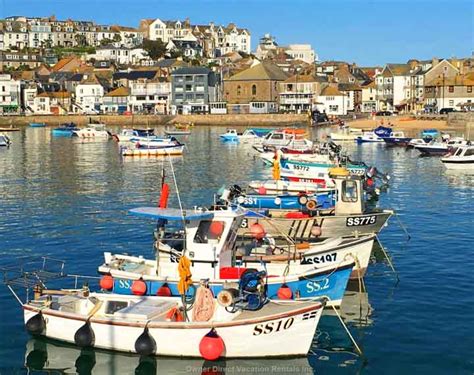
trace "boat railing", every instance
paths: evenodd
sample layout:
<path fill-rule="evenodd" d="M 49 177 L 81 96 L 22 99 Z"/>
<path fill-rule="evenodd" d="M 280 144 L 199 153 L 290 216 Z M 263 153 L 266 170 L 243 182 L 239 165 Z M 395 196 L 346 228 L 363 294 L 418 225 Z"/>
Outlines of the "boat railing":
<path fill-rule="evenodd" d="M 1 267 L 0 271 L 3 275 L 3 282 L 21 305 L 25 304 L 20 296 L 26 294 L 24 299 L 28 302 L 30 291 L 38 287 L 42 289 L 48 289 L 49 286 L 64 288 L 70 286 L 77 289 L 81 280 L 88 281 L 83 284 L 88 284 L 89 280 L 100 279 L 96 276 L 89 276 L 70 274 L 65 274 L 65 261 L 47 256 L 42 256 L 38 257 L 30 257 L 21 259 L 18 263 L 14 265 Z M 52 285 L 56 281 L 61 281 L 56 285 Z M 73 282 L 69 284 L 66 284 L 68 280 Z M 23 289 L 23 292 L 18 291 Z"/>

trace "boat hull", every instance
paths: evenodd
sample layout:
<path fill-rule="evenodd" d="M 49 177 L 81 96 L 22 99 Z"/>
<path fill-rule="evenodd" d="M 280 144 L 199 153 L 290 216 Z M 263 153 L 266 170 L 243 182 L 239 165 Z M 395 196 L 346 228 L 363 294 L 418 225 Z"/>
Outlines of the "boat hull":
<path fill-rule="evenodd" d="M 166 147 L 166 146 L 158 148 L 121 148 L 121 155 L 125 157 L 152 157 L 157 156 L 178 155 L 182 155 L 184 150 L 184 145 L 180 146 L 174 146 L 170 147 L 170 146 Z"/>
<path fill-rule="evenodd" d="M 451 160 L 451 158 L 442 158 L 441 160 L 444 165 L 447 169 L 460 170 L 474 170 L 474 160 Z"/>
<path fill-rule="evenodd" d="M 295 264 L 289 267 L 289 275 L 284 277 L 280 276 L 283 272 L 287 264 L 272 265 L 268 271 L 270 276 L 267 280 L 267 294 L 270 299 L 278 299 L 277 293 L 284 283 L 292 290 L 293 297 L 298 299 L 328 297 L 328 306 L 339 306 L 342 300 L 349 279 L 353 272 L 354 263 L 346 262 L 341 267 L 341 259 L 332 265 L 325 265 L 319 266 L 315 264 L 304 266 L 305 270 L 295 275 L 291 269 L 302 268 Z M 178 277 L 163 277 L 137 272 L 117 270 L 104 265 L 99 268 L 99 273 L 105 274 L 110 273 L 114 279 L 113 293 L 131 295 L 133 280 L 141 278 L 147 283 L 147 295 L 156 295 L 160 287 L 166 284 L 170 288 L 172 296 L 179 296 L 178 285 L 179 281 Z M 208 283 L 215 296 L 229 283 L 237 283 L 238 279 L 218 279 L 210 278 Z M 245 268 L 261 268 L 260 261 L 254 262 L 244 261 Z M 177 267 L 176 262 L 172 265 Z"/>
<path fill-rule="evenodd" d="M 405 138 L 399 137 L 401 138 L 395 137 L 385 137 L 387 138 L 383 138 L 384 142 L 389 146 L 408 146 L 412 138 L 403 137 Z"/>
<path fill-rule="evenodd" d="M 306 218 L 296 219 L 272 217 L 272 221 L 254 217 L 245 217 L 238 234 L 248 237 L 248 229 L 257 222 L 262 225 L 266 233 L 274 238 L 289 237 L 296 241 L 305 241 L 315 239 L 316 237 L 311 233 L 313 227 L 319 227 L 320 236 L 317 237 L 319 239 L 324 239 L 342 236 L 352 236 L 356 234 L 362 235 L 367 234 L 378 234 L 386 224 L 393 213 L 392 211 L 386 210 L 387 211 L 356 215 L 339 215 L 317 216 Z"/>
<path fill-rule="evenodd" d="M 221 323 L 216 321 L 198 323 L 180 322 L 128 321 L 107 317 L 93 317 L 89 319 L 90 327 L 94 333 L 95 338 L 93 346 L 97 348 L 132 353 L 136 353 L 135 343 L 146 327 L 149 335 L 153 338 L 156 344 L 155 356 L 200 357 L 200 343 L 202 339 L 213 327 L 222 339 L 225 347 L 220 358 L 226 358 L 296 356 L 303 356 L 307 354 L 311 346 L 314 334 L 323 310 L 322 304 L 314 303 L 305 303 L 299 307 L 280 313 L 273 313 L 268 316 L 259 316 L 258 312 L 249 314 L 235 321 Z M 29 305 L 24 305 L 24 319 L 25 323 L 40 312 L 46 322 L 46 328 L 42 336 L 74 344 L 75 333 L 87 322 L 87 316 L 44 308 L 40 309 Z"/>

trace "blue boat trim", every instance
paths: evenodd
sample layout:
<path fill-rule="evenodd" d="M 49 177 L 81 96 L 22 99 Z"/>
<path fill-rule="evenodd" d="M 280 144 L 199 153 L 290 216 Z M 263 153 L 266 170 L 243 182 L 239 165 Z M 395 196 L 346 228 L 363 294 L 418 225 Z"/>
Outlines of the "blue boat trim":
<path fill-rule="evenodd" d="M 215 216 L 212 212 L 182 211 L 178 209 L 174 209 L 168 208 L 164 209 L 156 207 L 138 207 L 140 208 L 135 208 L 128 211 L 131 214 L 137 216 L 145 217 L 153 219 L 163 219 L 173 221 L 183 221 L 183 213 L 186 220 L 196 220 L 211 219 Z"/>

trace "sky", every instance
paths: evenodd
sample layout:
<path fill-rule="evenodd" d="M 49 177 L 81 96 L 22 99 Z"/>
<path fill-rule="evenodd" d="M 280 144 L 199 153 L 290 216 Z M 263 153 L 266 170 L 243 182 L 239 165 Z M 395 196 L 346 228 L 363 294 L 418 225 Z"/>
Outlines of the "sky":
<path fill-rule="evenodd" d="M 68 18 L 91 20 L 101 24 L 116 24 L 137 27 L 141 18 L 157 18 L 169 20 L 190 18 L 191 23 L 206 24 L 211 21 L 226 25 L 230 22 L 249 29 L 252 36 L 252 51 L 256 48 L 259 38 L 266 33 L 273 35 L 279 45 L 294 43 L 310 43 L 321 60 L 341 60 L 356 63 L 361 66 L 373 66 L 388 63 L 402 63 L 412 58 L 423 59 L 471 56 L 474 50 L 474 1 L 458 0 L 371 0 L 328 0 L 324 1 L 308 0 L 116 0 L 0 0 L 0 19 L 12 15 L 43 16 L 55 15 L 59 20 Z"/>

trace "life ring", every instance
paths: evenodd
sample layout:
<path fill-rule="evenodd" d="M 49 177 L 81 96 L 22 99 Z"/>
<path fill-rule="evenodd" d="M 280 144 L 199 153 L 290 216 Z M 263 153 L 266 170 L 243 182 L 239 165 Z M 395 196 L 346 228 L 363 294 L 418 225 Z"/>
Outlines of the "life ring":
<path fill-rule="evenodd" d="M 298 203 L 303 206 L 307 204 L 309 200 L 307 195 L 305 194 L 301 194 L 298 198 Z"/>
<path fill-rule="evenodd" d="M 309 200 L 306 204 L 306 207 L 309 211 L 313 211 L 314 210 L 317 208 L 317 201 L 313 199 Z"/>

